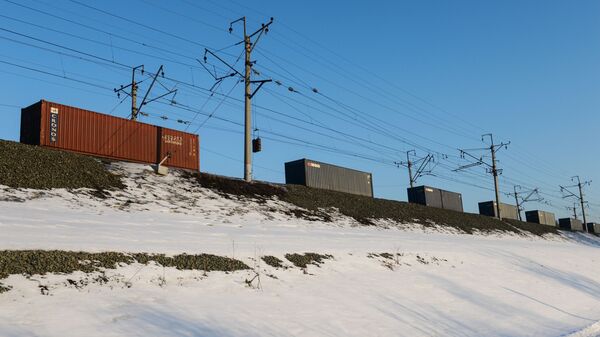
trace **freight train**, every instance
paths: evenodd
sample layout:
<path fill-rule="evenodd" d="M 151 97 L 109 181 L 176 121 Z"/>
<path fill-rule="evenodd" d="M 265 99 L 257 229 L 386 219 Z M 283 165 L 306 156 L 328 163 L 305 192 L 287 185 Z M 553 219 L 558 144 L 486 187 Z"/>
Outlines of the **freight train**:
<path fill-rule="evenodd" d="M 87 110 L 44 100 L 41 100 L 21 110 L 20 142 L 28 144 L 75 152 L 108 159 L 150 164 L 199 171 L 200 165 L 198 135 Z M 286 184 L 296 184 L 370 197 L 373 197 L 373 178 L 371 173 L 365 172 L 307 159 L 301 159 L 285 163 L 285 176 Z M 407 188 L 408 202 L 463 212 L 462 194 L 426 186 Z M 559 220 L 558 225 L 561 229 L 600 233 L 600 225 L 594 223 L 584 224 L 575 219 L 566 218 Z M 527 221 L 552 226 L 557 226 L 554 213 L 535 210 L 524 213 Z M 479 203 L 479 214 L 497 217 L 494 201 Z M 518 219 L 518 209 L 513 205 L 501 204 L 502 218 Z"/>

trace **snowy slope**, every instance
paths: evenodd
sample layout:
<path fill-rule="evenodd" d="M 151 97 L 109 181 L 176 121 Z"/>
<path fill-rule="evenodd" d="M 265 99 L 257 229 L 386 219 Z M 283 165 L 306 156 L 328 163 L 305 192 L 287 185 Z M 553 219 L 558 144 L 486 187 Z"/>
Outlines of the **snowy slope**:
<path fill-rule="evenodd" d="M 154 265 L 129 265 L 106 271 L 108 282 L 81 285 L 95 276 L 81 273 L 26 277 L 14 274 L 2 282 L 14 288 L 0 295 L 0 336 L 567 336 L 600 337 L 600 254 L 600 238 L 582 234 L 570 234 L 547 239 L 512 235 L 465 235 L 444 231 L 423 230 L 419 225 L 385 223 L 390 228 L 362 227 L 352 220 L 336 214 L 334 224 L 292 218 L 283 211 L 293 206 L 274 199 L 266 203 L 225 198 L 209 190 L 190 185 L 176 174 L 166 177 L 154 176 L 143 166 L 123 164 L 114 169 L 127 176 L 128 190 L 113 192 L 110 199 L 97 199 L 86 192 L 13 190 L 4 187 L 0 193 L 0 231 L 0 248 L 5 249 L 62 249 L 67 250 L 178 253 L 212 253 L 241 259 L 256 270 L 230 273 L 175 270 Z M 334 255 L 320 267 L 310 266 L 304 271 L 291 265 L 286 269 L 269 267 L 257 258 L 262 255 L 274 255 L 285 261 L 284 254 L 292 252 L 314 252 Z M 400 254 L 396 261 L 369 254 L 383 252 Z M 249 287 L 244 281 L 254 276 L 259 271 L 260 282 Z M 43 296 L 40 285 L 49 289 Z"/>

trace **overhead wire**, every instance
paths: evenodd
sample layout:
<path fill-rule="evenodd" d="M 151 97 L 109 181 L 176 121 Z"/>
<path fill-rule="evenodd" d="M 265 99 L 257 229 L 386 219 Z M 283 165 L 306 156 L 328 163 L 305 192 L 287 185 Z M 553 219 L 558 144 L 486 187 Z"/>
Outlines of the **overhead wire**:
<path fill-rule="evenodd" d="M 107 59 L 103 60 L 110 63 L 111 60 Z M 112 63 L 115 64 L 114 60 L 112 60 Z M 192 87 L 197 87 L 194 85 L 192 85 Z M 206 88 L 201 88 L 204 90 L 206 90 Z M 71 1 L 74 2 L 78 2 L 76 1 Z M 87 55 L 90 56 L 92 55 Z"/>
<path fill-rule="evenodd" d="M 378 76 L 360 64 L 357 64 L 321 45 L 315 41 L 307 37 L 296 31 L 292 28 L 288 27 L 289 29 L 302 36 L 308 40 L 316 44 L 348 62 L 352 63 L 354 67 L 359 67 L 366 72 L 373 76 L 375 76 L 384 81 L 389 85 L 393 85 L 394 87 L 399 89 L 408 94 L 412 97 L 419 100 L 424 103 L 428 104 L 428 105 L 444 112 L 458 119 L 464 123 L 468 124 L 477 129 L 483 131 L 479 126 L 463 118 L 456 114 L 454 114 L 404 89 L 399 87 L 393 83 L 389 81 Z M 305 47 L 301 44 L 296 44 L 297 46 L 302 47 L 308 51 L 314 53 L 314 50 Z M 338 64 L 334 62 L 328 62 L 333 66 L 338 66 Z M 322 54 L 318 54 L 319 60 L 323 59 Z M 278 20 L 278 23 L 285 26 L 285 24 Z M 383 90 L 386 88 L 378 87 L 378 90 Z M 389 92 L 383 91 L 388 96 Z M 365 80 L 364 78 L 361 78 L 361 82 Z M 306 81 L 302 84 L 306 85 Z M 251 8 L 247 6 L 243 7 Z M 342 73 L 343 76 L 346 73 Z"/>

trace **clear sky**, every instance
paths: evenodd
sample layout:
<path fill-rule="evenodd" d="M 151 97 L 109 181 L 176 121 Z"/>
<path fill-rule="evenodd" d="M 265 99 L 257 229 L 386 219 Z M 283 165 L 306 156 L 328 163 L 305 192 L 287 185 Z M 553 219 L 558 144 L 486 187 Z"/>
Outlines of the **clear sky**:
<path fill-rule="evenodd" d="M 214 80 L 196 59 L 202 61 L 205 46 L 218 51 L 218 55 L 240 69 L 240 26 L 235 24 L 233 34 L 228 34 L 229 22 L 246 14 L 251 32 L 274 16 L 270 32 L 261 38 L 253 54 L 257 79 L 270 78 L 279 82 L 265 85 L 254 98 L 254 125 L 263 141 L 263 152 L 254 155 L 254 178 L 282 183 L 284 162 L 304 157 L 373 172 L 376 197 L 406 200 L 407 170 L 392 163 L 406 159 L 405 151 L 415 149 L 419 158 L 433 152 L 437 162 L 432 175 L 420 178 L 418 183 L 463 193 L 466 211 L 476 212 L 478 201 L 493 200 L 492 179 L 483 166 L 456 173 L 451 170 L 470 162 L 460 159 L 458 148 L 482 148 L 481 134 L 493 133 L 495 142 L 512 142 L 498 153 L 502 192 L 512 192 L 514 184 L 540 189 L 548 204 L 528 203 L 526 209 L 547 209 L 561 217 L 569 215 L 570 198 L 562 200 L 558 185 L 571 185 L 571 175 L 594 181 L 586 189 L 592 218 L 600 222 L 600 159 L 597 154 L 600 120 L 600 1 L 306 1 L 176 0 L 172 1 L 0 0 L 0 75 L 0 139 L 19 140 L 20 107 L 45 99 L 127 118 L 130 102 L 117 97 L 111 89 L 130 82 L 131 66 L 144 65 L 149 72 L 164 64 L 165 76 L 149 95 L 159 96 L 167 89 L 178 88 L 175 106 L 162 99 L 145 107 L 141 121 L 199 133 L 201 140 L 201 170 L 240 178 L 243 174 L 242 87 L 234 77 L 224 80 L 209 97 Z M 221 75 L 227 71 L 217 59 L 209 56 L 207 66 Z M 502 200 L 513 203 L 513 198 L 503 194 Z M 150 81 L 141 83 L 142 94 Z M 141 81 L 149 76 L 136 74 Z"/>

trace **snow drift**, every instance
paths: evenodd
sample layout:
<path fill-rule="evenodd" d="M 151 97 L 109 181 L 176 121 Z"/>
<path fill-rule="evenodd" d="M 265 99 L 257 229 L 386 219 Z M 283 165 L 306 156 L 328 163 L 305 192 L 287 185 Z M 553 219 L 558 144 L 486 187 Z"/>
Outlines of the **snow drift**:
<path fill-rule="evenodd" d="M 452 229 L 377 219 L 377 226 L 366 226 L 331 209 L 325 211 L 333 222 L 315 218 L 297 218 L 292 211 L 299 208 L 275 197 L 266 200 L 224 195 L 191 183 L 178 173 L 163 177 L 154 175 L 147 166 L 120 164 L 112 168 L 124 177 L 126 188 L 98 196 L 94 190 L 31 190 L 0 187 L 0 247 L 7 250 L 52 249 L 69 251 L 180 254 L 213 254 L 242 260 L 251 269 L 232 272 L 181 270 L 152 262 L 123 264 L 99 272 L 37 275 L 12 275 L 0 281 L 13 289 L 0 295 L 0 335 L 5 336 L 567 336 L 600 336 L 600 239 L 589 234 L 573 233 L 545 236 L 502 233 L 466 235 Z M 285 258 L 286 254 L 306 252 L 332 256 L 301 269 Z M 271 267 L 260 258 L 267 255 L 283 260 L 283 267 Z"/>

